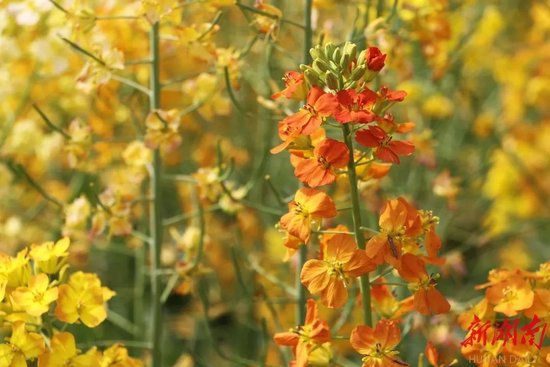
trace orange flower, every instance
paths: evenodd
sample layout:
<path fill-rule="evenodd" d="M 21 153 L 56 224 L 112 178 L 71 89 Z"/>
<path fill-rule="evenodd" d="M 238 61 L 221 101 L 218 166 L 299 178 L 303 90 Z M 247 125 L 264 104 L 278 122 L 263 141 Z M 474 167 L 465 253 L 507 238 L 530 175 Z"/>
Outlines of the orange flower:
<path fill-rule="evenodd" d="M 387 285 L 383 284 L 387 281 L 384 277 L 380 277 L 375 283 L 371 285 L 371 294 L 373 307 L 382 318 L 391 319 L 397 319 L 406 313 L 410 312 L 413 309 L 412 302 L 400 302 L 393 293 L 391 288 Z"/>
<path fill-rule="evenodd" d="M 349 159 L 349 151 L 347 147 L 344 143 L 331 139 L 325 139 L 314 149 L 312 158 L 300 160 L 295 169 L 295 174 L 298 179 L 312 187 L 322 186 L 334 182 L 336 178 L 336 174 L 335 170 L 346 166 Z"/>
<path fill-rule="evenodd" d="M 280 345 L 293 347 L 296 358 L 295 367 L 304 367 L 308 366 L 308 359 L 311 353 L 316 349 L 321 348 L 325 348 L 324 344 L 330 342 L 330 329 L 326 321 L 319 319 L 317 307 L 314 301 L 310 299 L 307 302 L 307 310 L 305 324 L 287 332 L 275 333 L 274 338 L 275 342 Z"/>
<path fill-rule="evenodd" d="M 358 326 L 351 332 L 350 343 L 354 349 L 363 355 L 362 362 L 362 367 L 400 367 L 409 365 L 397 359 L 399 352 L 394 349 L 400 341 L 401 337 L 399 326 L 394 321 L 386 320 L 380 320 L 374 329 L 366 325 Z"/>
<path fill-rule="evenodd" d="M 352 236 L 345 234 L 337 234 L 328 240 L 321 259 L 319 260 L 309 260 L 305 263 L 301 273 L 301 280 L 311 293 L 316 294 L 320 294 L 321 300 L 324 305 L 331 308 L 341 307 L 346 301 L 348 296 L 347 287 L 352 279 L 367 273 L 375 269 L 376 265 L 366 256 L 365 252 L 357 248 L 356 244 Z"/>
<path fill-rule="evenodd" d="M 400 276 L 406 280 L 409 284 L 409 288 L 414 292 L 414 308 L 423 315 L 447 313 L 450 309 L 450 305 L 443 295 L 435 288 L 436 284 L 434 276 L 427 273 L 424 262 L 418 257 L 412 254 L 406 253 L 401 258 L 401 264 L 398 269 Z"/>
<path fill-rule="evenodd" d="M 380 264 L 385 261 L 390 263 L 394 266 L 398 265 L 397 260 L 404 246 L 416 246 L 416 239 L 422 232 L 421 220 L 418 211 L 413 207 L 403 198 L 398 198 L 387 201 L 383 207 L 379 221 L 379 225 L 381 229 L 381 233 L 371 238 L 368 242 L 366 248 L 366 253 L 375 263 Z"/>
<path fill-rule="evenodd" d="M 277 99 L 283 96 L 288 99 L 302 100 L 305 99 L 307 91 L 306 86 L 304 82 L 304 77 L 303 73 L 293 71 L 289 71 L 284 75 L 283 80 L 285 84 L 285 88 L 279 92 L 272 95 L 272 99 Z"/>
<path fill-rule="evenodd" d="M 298 190 L 293 201 L 288 204 L 289 212 L 281 217 L 280 222 L 281 227 L 305 243 L 308 243 L 311 233 L 311 227 L 314 225 L 319 225 L 322 218 L 330 218 L 337 215 L 336 207 L 332 199 L 324 192 L 316 189 L 308 188 L 303 188 Z"/>
<path fill-rule="evenodd" d="M 455 359 L 453 360 L 449 363 L 441 363 L 439 354 L 437 350 L 429 340 L 426 345 L 424 353 L 429 363 L 434 367 L 445 367 L 452 366 L 458 363 L 459 362 Z"/>
<path fill-rule="evenodd" d="M 285 262 L 289 260 L 295 253 L 298 249 L 301 244 L 302 246 L 302 241 L 298 238 L 292 235 L 286 231 L 284 231 L 283 244 L 286 248 L 287 251 L 283 260 Z"/>
<path fill-rule="evenodd" d="M 309 91 L 306 103 L 298 112 L 285 118 L 279 122 L 279 135 L 284 143 L 272 149 L 272 153 L 278 152 L 288 146 L 290 142 L 299 135 L 309 135 L 319 128 L 324 120 L 335 112 L 338 105 L 333 94 L 323 92 L 323 90 L 315 86 Z"/>
<path fill-rule="evenodd" d="M 489 302 L 494 305 L 494 311 L 502 313 L 509 317 L 517 315 L 519 311 L 525 310 L 531 307 L 534 301 L 534 293 L 528 281 L 519 276 L 513 276 L 487 288 L 486 293 L 486 297 Z"/>
<path fill-rule="evenodd" d="M 374 149 L 374 153 L 376 157 L 384 161 L 399 164 L 400 162 L 399 156 L 409 156 L 414 152 L 415 148 L 411 142 L 407 141 L 394 141 L 392 136 L 388 134 L 381 128 L 377 126 L 371 126 L 366 129 L 359 130 L 355 136 L 358 143 L 366 147 Z"/>

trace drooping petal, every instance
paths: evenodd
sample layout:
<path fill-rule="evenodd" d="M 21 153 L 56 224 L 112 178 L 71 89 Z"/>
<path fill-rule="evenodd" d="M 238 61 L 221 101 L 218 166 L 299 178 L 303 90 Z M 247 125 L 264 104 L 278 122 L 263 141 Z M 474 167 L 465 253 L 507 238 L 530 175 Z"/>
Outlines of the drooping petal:
<path fill-rule="evenodd" d="M 318 260 L 308 260 L 304 265 L 301 272 L 301 281 L 311 293 L 316 294 L 320 292 L 325 289 L 328 285 L 330 281 L 330 277 L 328 274 L 328 269 L 327 265 L 324 261 Z"/>
<path fill-rule="evenodd" d="M 369 354 L 374 347 L 377 340 L 374 337 L 374 330 L 368 326 L 364 325 L 360 325 L 352 330 L 350 338 L 350 343 L 355 350 L 361 354 L 365 355 Z"/>
<path fill-rule="evenodd" d="M 393 349 L 400 342 L 401 336 L 400 330 L 398 326 L 394 321 L 390 320 L 380 320 L 377 324 L 374 331 L 374 338 L 382 345 L 384 349 Z"/>

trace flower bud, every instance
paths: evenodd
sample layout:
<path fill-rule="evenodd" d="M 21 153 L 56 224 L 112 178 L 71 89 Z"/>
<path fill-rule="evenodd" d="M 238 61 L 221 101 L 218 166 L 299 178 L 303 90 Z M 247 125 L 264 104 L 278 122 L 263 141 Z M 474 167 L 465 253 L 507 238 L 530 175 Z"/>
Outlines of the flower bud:
<path fill-rule="evenodd" d="M 329 66 L 327 63 L 320 59 L 315 59 L 313 62 L 312 66 L 314 70 L 320 73 L 325 73 L 328 69 L 329 71 Z"/>
<path fill-rule="evenodd" d="M 325 75 L 325 78 L 326 84 L 330 89 L 335 90 L 339 90 L 339 84 L 338 77 L 331 71 L 327 71 Z"/>
<path fill-rule="evenodd" d="M 385 64 L 386 54 L 382 54 L 380 50 L 376 47 L 369 47 L 366 51 L 366 60 L 367 66 L 370 71 L 374 71 L 377 72 L 381 70 L 384 66 Z"/>
<path fill-rule="evenodd" d="M 308 68 L 304 70 L 304 77 L 307 82 L 311 85 L 316 85 L 322 87 L 324 86 L 324 84 L 320 78 L 318 73 L 316 72 L 312 69 L 308 67 Z"/>
<path fill-rule="evenodd" d="M 344 44 L 343 53 L 344 55 L 348 55 L 350 59 L 351 60 L 355 59 L 357 55 L 357 47 L 355 44 L 348 42 L 346 42 L 345 46 Z"/>
<path fill-rule="evenodd" d="M 340 65 L 339 65 L 344 75 L 349 75 L 349 68 L 351 60 L 350 55 L 344 53 L 340 61 Z"/>
<path fill-rule="evenodd" d="M 335 64 L 339 65 L 342 57 L 342 52 L 340 48 L 341 47 L 336 47 L 332 55 L 332 56 L 331 60 L 334 61 Z"/>

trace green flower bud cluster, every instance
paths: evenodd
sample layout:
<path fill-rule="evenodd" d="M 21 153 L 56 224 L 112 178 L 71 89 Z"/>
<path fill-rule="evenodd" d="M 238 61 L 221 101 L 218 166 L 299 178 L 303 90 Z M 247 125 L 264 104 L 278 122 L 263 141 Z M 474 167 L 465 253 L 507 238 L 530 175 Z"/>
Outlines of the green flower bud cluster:
<path fill-rule="evenodd" d="M 366 58 L 366 51 L 364 50 L 358 54 L 356 45 L 350 42 L 346 42 L 343 46 L 337 46 L 331 43 L 323 45 L 318 45 L 310 50 L 310 54 L 313 60 L 311 65 L 300 65 L 300 69 L 303 71 L 305 78 L 310 85 L 316 85 L 322 88 L 327 87 L 334 91 L 339 91 L 356 87 L 367 71 Z"/>

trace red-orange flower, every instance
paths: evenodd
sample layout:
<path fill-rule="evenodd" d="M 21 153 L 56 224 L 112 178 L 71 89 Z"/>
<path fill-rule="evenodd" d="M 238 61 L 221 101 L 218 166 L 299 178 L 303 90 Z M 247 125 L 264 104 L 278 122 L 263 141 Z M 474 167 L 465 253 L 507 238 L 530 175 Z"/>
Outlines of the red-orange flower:
<path fill-rule="evenodd" d="M 409 287 L 414 293 L 414 308 L 419 312 L 424 315 L 447 313 L 450 309 L 450 304 L 440 292 L 435 288 L 436 284 L 435 277 L 427 273 L 424 263 L 421 258 L 407 252 L 401 258 L 401 263 L 398 269 L 399 275 L 409 283 Z"/>
<path fill-rule="evenodd" d="M 336 234 L 326 242 L 326 246 L 323 250 L 322 258 L 318 260 L 314 259 L 309 260 L 305 263 L 301 273 L 301 280 L 311 293 L 320 295 L 322 303 L 328 307 L 333 308 L 341 307 L 346 301 L 348 296 L 347 287 L 353 279 L 374 270 L 376 266 L 366 255 L 364 251 L 358 249 L 352 236 L 345 234 Z"/>
<path fill-rule="evenodd" d="M 400 329 L 394 321 L 386 320 L 380 320 L 377 324 L 374 329 L 366 325 L 358 326 L 351 332 L 350 342 L 353 348 L 363 356 L 362 361 L 362 367 L 401 367 L 409 365 L 397 359 L 399 352 L 394 349 L 399 343 L 401 338 Z"/>
<path fill-rule="evenodd" d="M 385 60 L 387 55 L 382 53 L 377 47 L 369 47 L 366 51 L 366 64 L 368 69 L 372 71 L 379 71 L 383 68 L 385 64 Z"/>
<path fill-rule="evenodd" d="M 334 114 L 335 120 L 341 123 L 357 122 L 358 123 L 368 123 L 374 121 L 377 116 L 370 110 L 377 100 L 377 94 L 367 88 L 364 92 L 358 93 L 354 90 L 345 90 L 338 92 L 336 98 L 339 104 L 339 108 Z"/>
<path fill-rule="evenodd" d="M 349 151 L 347 147 L 344 143 L 331 139 L 326 139 L 314 148 L 312 159 L 303 159 L 296 165 L 295 174 L 299 180 L 313 187 L 325 185 L 334 182 L 336 178 L 336 170 L 346 166 L 349 159 Z"/>
<path fill-rule="evenodd" d="M 400 102 L 404 100 L 407 95 L 408 94 L 404 91 L 400 90 L 401 91 L 393 91 L 388 88 L 388 87 L 384 86 L 380 88 L 379 95 L 384 101 L 391 102 Z"/>
<path fill-rule="evenodd" d="M 304 77 L 303 73 L 296 72 L 294 71 L 290 71 L 285 74 L 283 78 L 285 84 L 285 88 L 279 92 L 272 95 L 272 99 L 277 99 L 283 96 L 288 99 L 303 100 L 306 96 L 307 92 L 305 83 L 304 82 Z"/>
<path fill-rule="evenodd" d="M 307 310 L 305 324 L 287 332 L 275 333 L 274 338 L 275 342 L 280 345 L 293 347 L 296 358 L 295 367 L 304 367 L 308 366 L 308 358 L 311 352 L 318 348 L 322 348 L 324 343 L 330 342 L 330 330 L 326 321 L 319 319 L 317 307 L 314 301 L 310 299 L 307 302 Z"/>
<path fill-rule="evenodd" d="M 399 156 L 407 156 L 412 154 L 415 149 L 414 145 L 408 141 L 394 141 L 392 136 L 388 134 L 381 128 L 377 126 L 370 126 L 366 129 L 363 129 L 358 131 L 355 136 L 358 143 L 366 147 L 374 149 L 374 153 L 376 157 L 384 161 L 399 164 L 400 162 Z"/>
<path fill-rule="evenodd" d="M 307 243 L 310 237 L 312 225 L 320 225 L 319 221 L 323 218 L 330 218 L 337 215 L 336 207 L 332 199 L 324 192 L 316 189 L 308 188 L 303 188 L 298 190 L 293 201 L 288 204 L 289 212 L 281 217 L 280 223 L 281 227 L 287 231 L 292 235 Z"/>

